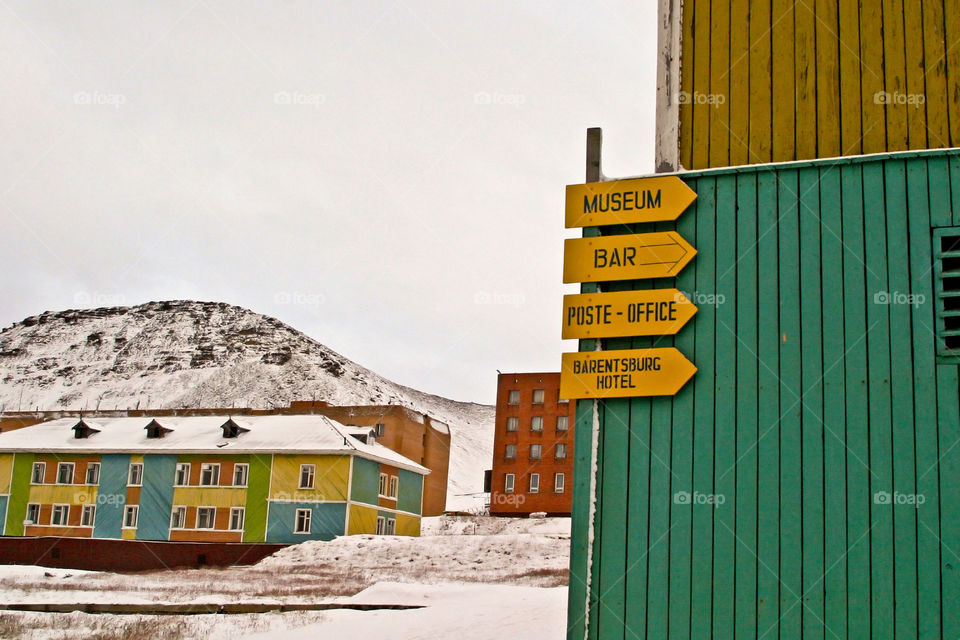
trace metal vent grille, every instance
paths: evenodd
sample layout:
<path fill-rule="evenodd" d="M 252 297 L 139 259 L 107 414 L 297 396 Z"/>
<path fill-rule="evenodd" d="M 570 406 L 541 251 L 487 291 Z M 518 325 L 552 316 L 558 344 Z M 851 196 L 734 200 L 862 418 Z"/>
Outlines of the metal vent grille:
<path fill-rule="evenodd" d="M 960 362 L 960 227 L 934 229 L 934 241 L 937 329 L 937 352 L 939 356 L 954 358 Z"/>

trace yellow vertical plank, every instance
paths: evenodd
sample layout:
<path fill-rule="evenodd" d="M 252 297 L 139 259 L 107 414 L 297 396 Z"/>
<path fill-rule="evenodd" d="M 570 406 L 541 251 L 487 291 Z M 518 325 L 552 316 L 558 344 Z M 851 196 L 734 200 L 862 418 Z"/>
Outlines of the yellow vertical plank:
<path fill-rule="evenodd" d="M 693 111 L 691 103 L 687 97 L 692 95 L 696 61 L 694 47 L 694 25 L 696 18 L 694 0 L 684 0 L 682 4 L 681 29 L 680 91 L 679 118 L 679 154 L 681 167 L 688 168 L 693 167 Z"/>
<path fill-rule="evenodd" d="M 950 139 L 950 146 L 960 146 L 960 0 L 945 0 L 944 8 L 946 47 L 948 52 L 946 56 L 947 76 L 947 93 Z"/>
<path fill-rule="evenodd" d="M 839 81 L 841 136 L 841 149 L 843 155 L 857 155 L 862 153 L 861 124 L 861 102 L 860 85 L 861 79 L 859 6 L 858 0 L 839 0 L 838 6 L 839 66 Z"/>
<path fill-rule="evenodd" d="M 700 169 L 709 167 L 709 114 L 710 106 L 693 99 L 693 97 L 709 91 L 710 82 L 711 52 L 710 46 L 711 26 L 710 0 L 693 0 L 694 8 L 694 74 L 692 90 L 688 99 L 692 99 L 692 164 L 687 168 Z"/>
<path fill-rule="evenodd" d="M 794 0 L 772 0 L 772 85 L 772 161 L 787 161 L 795 159 L 795 111 L 796 103 L 794 77 Z"/>
<path fill-rule="evenodd" d="M 814 12 L 814 0 L 797 0 L 794 19 L 795 29 L 795 66 L 796 88 L 796 159 L 808 159 L 815 158 L 817 153 L 816 60 L 815 38 L 816 34 L 816 18 Z"/>
<path fill-rule="evenodd" d="M 749 25 L 750 48 L 749 53 L 749 83 L 750 97 L 749 120 L 750 163 L 766 163 L 771 161 L 771 79 L 772 75 L 771 62 L 771 7 L 770 0 L 752 0 L 750 4 Z"/>
<path fill-rule="evenodd" d="M 752 17 L 748 0 L 731 0 L 730 5 L 730 26 L 729 99 L 727 103 L 730 121 L 729 150 L 729 164 L 735 166 L 759 162 L 750 155 L 749 143 L 750 93 L 750 24 Z"/>
<path fill-rule="evenodd" d="M 729 42 L 730 38 L 730 0 L 714 0 L 711 4 L 710 71 L 710 86 L 706 102 L 710 103 L 709 107 L 710 133 L 709 162 L 711 167 L 729 166 L 730 130 L 729 124 L 730 76 Z"/>
<path fill-rule="evenodd" d="M 838 7 L 838 0 L 816 0 L 816 20 L 815 24 L 816 40 L 815 53 L 816 77 L 817 141 L 817 158 L 839 157 L 844 152 L 841 148 L 841 116 L 839 104 L 840 86 L 839 72 Z"/>
<path fill-rule="evenodd" d="M 908 149 L 907 107 L 904 101 L 907 99 L 903 4 L 902 0 L 883 0 L 883 38 L 885 99 L 886 103 L 887 151 L 901 151 Z"/>
<path fill-rule="evenodd" d="M 924 36 L 922 4 L 909 2 L 904 15 L 905 58 L 906 72 L 906 89 L 908 98 L 906 110 L 908 131 L 908 149 L 922 149 L 941 146 L 937 144 L 928 145 L 926 124 L 924 62 Z M 928 5 L 940 0 L 927 0 Z"/>
<path fill-rule="evenodd" d="M 884 71 L 882 14 L 879 10 L 879 2 L 875 1 L 863 6 L 860 12 L 861 104 L 863 139 L 863 153 L 878 153 L 886 150 L 886 107 L 878 97 L 884 90 Z"/>
<path fill-rule="evenodd" d="M 923 41 L 924 47 L 923 56 L 926 98 L 924 107 L 925 111 L 928 142 L 929 147 L 943 148 L 951 146 L 950 142 L 946 87 L 947 79 L 945 57 L 943 7 L 941 0 L 930 0 L 922 4 L 923 24 Z"/>

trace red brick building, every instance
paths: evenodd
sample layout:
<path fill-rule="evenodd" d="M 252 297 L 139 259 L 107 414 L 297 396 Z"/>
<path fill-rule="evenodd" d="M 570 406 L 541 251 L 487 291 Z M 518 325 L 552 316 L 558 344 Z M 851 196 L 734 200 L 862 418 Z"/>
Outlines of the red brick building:
<path fill-rule="evenodd" d="M 570 515 L 572 502 L 574 419 L 575 403 L 559 400 L 560 373 L 505 373 L 498 376 L 493 465 L 490 474 L 490 511 L 492 515 L 527 515 L 534 512 L 545 512 L 550 515 Z"/>

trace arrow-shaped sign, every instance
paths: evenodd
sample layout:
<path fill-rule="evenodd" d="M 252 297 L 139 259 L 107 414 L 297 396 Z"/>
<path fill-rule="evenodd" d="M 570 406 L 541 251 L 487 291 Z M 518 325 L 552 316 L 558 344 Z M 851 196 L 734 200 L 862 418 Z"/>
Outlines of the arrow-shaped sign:
<path fill-rule="evenodd" d="M 675 395 L 698 369 L 677 349 L 670 347 L 644 349 L 583 352 L 562 354 L 560 397 L 566 399 L 654 396 Z"/>
<path fill-rule="evenodd" d="M 565 239 L 563 283 L 590 282 L 669 277 L 675 276 L 696 256 L 696 250 L 677 233 L 672 231 L 650 233 Z"/>
<path fill-rule="evenodd" d="M 657 177 L 568 185 L 566 189 L 565 223 L 567 228 L 676 220 L 696 198 L 696 194 L 678 177 L 672 176 Z"/>
<path fill-rule="evenodd" d="M 595 338 L 675 334 L 697 313 L 697 308 L 679 289 L 665 289 L 565 295 L 562 335 L 562 339 Z"/>

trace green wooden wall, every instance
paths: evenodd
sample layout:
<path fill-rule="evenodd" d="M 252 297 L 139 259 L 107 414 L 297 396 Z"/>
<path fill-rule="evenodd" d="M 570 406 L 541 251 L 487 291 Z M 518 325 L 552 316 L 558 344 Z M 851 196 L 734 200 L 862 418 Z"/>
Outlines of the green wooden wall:
<path fill-rule="evenodd" d="M 603 291 L 674 287 L 690 294 L 700 311 L 676 337 L 603 339 L 602 349 L 677 346 L 700 370 L 675 397 L 600 400 L 596 515 L 590 532 L 592 401 L 578 402 L 568 638 L 636 638 L 959 638 L 960 634 L 960 412 L 957 365 L 936 362 L 931 229 L 955 224 L 951 212 L 960 210 L 960 151 L 950 150 L 815 161 L 680 174 L 699 196 L 677 223 L 601 229 L 604 234 L 676 229 L 699 250 L 696 259 L 674 280 L 607 283 Z M 923 497 L 921 505 L 878 503 L 877 493 Z M 923 296 L 923 304 L 883 304 L 883 293 Z M 581 350 L 594 350 L 594 341 L 581 341 Z"/>

